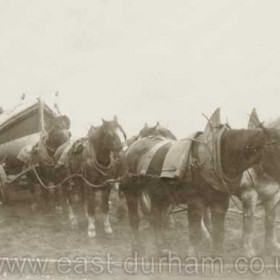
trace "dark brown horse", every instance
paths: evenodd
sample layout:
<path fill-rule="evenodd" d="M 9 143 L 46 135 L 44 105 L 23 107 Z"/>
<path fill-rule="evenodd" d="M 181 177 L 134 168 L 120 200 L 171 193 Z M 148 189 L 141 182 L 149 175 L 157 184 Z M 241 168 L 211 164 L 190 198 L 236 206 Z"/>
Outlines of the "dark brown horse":
<path fill-rule="evenodd" d="M 153 176 L 154 172 L 158 172 L 160 170 L 153 170 L 153 172 L 144 174 L 138 171 L 137 167 L 143 156 L 149 149 L 148 141 L 142 140 L 135 143 L 128 148 L 127 153 L 127 162 L 129 175 L 127 179 L 123 181 L 120 187 L 124 191 L 127 201 L 129 213 L 129 219 L 132 230 L 133 240 L 132 245 L 134 250 L 141 252 L 143 249 L 139 234 L 139 224 L 138 205 L 139 197 L 144 189 L 148 192 L 151 199 L 152 210 L 151 214 L 156 236 L 156 245 L 160 252 L 165 251 L 167 244 L 162 233 L 163 215 L 169 205 L 172 204 L 188 203 L 188 211 L 190 239 L 190 246 L 189 253 L 194 256 L 199 250 L 199 246 L 202 236 L 202 229 L 201 224 L 205 209 L 209 207 L 211 211 L 213 226 L 213 245 L 216 252 L 222 251 L 224 236 L 224 225 L 225 217 L 228 207 L 230 194 L 235 192 L 239 188 L 243 171 L 260 161 L 266 142 L 265 134 L 261 131 L 249 130 L 230 130 L 228 126 L 220 124 L 219 110 L 217 110 L 210 119 L 204 132 L 196 136 L 191 147 L 190 173 L 184 178 L 165 178 L 161 176 Z"/>
<path fill-rule="evenodd" d="M 158 122 L 157 122 L 155 126 L 150 127 L 146 122 L 144 126 L 137 135 L 133 136 L 127 140 L 124 144 L 124 146 L 126 149 L 128 148 L 134 143 L 138 140 L 147 137 L 161 137 L 167 139 L 173 140 L 177 140 L 176 136 L 168 129 L 164 127 Z M 117 210 L 117 216 L 119 220 L 123 219 L 127 211 L 127 209 L 125 201 L 125 197 L 123 192 L 119 187 L 117 183 L 117 188 L 119 191 L 119 198 Z M 140 198 L 139 202 L 142 210 L 145 215 L 150 215 L 150 199 L 147 193 L 143 192 Z M 169 216 L 167 222 L 168 225 L 173 226 L 174 222 L 173 217 Z"/>
<path fill-rule="evenodd" d="M 69 131 L 70 125 L 70 121 L 68 117 L 64 115 L 55 118 L 52 123 L 49 132 L 43 131 L 41 136 L 39 142 L 31 148 L 28 146 L 22 149 L 18 156 L 18 161 L 21 162 L 22 169 L 28 168 L 32 166 L 36 166 L 35 172 L 31 170 L 27 175 L 27 179 L 31 186 L 31 192 L 34 197 L 33 203 L 37 205 L 36 192 L 36 185 L 38 185 L 46 205 L 49 205 L 49 185 L 54 183 L 53 179 L 55 168 L 55 161 L 54 156 L 57 149 L 69 140 L 71 135 Z"/>
<path fill-rule="evenodd" d="M 121 156 L 123 147 L 120 135 L 120 132 L 126 140 L 125 133 L 115 116 L 113 121 L 103 121 L 102 125 L 98 127 L 92 126 L 87 137 L 79 139 L 72 144 L 67 144 L 58 151 L 56 155 L 57 161 L 56 177 L 57 181 L 61 181 L 69 175 L 78 174 L 79 178 L 74 179 L 73 187 L 69 189 L 69 184 L 65 184 L 63 187 L 64 198 L 69 210 L 69 218 L 73 227 L 77 224 L 77 220 L 72 209 L 72 202 L 71 195 L 74 189 L 81 195 L 85 205 L 86 212 L 88 219 L 88 236 L 93 238 L 96 234 L 96 225 L 100 225 L 108 235 L 113 232 L 110 225 L 109 216 L 109 205 L 110 185 L 101 185 L 106 181 L 118 177 L 118 160 Z"/>
<path fill-rule="evenodd" d="M 276 207 L 280 200 L 280 129 L 275 129 L 265 128 L 260 121 L 254 108 L 251 115 L 248 128 L 259 130 L 262 128 L 266 135 L 271 140 L 268 146 L 265 150 L 262 159 L 260 163 L 244 173 L 239 194 L 238 195 L 242 202 L 244 215 L 243 220 L 243 245 L 246 256 L 252 257 L 256 254 L 253 245 L 254 222 L 255 218 L 256 208 L 259 202 L 263 203 L 265 210 L 265 249 L 267 253 L 280 252 L 280 245 L 277 241 L 275 225 L 276 221 Z M 269 125 L 269 127 L 274 128 L 280 125 L 276 122 Z"/>

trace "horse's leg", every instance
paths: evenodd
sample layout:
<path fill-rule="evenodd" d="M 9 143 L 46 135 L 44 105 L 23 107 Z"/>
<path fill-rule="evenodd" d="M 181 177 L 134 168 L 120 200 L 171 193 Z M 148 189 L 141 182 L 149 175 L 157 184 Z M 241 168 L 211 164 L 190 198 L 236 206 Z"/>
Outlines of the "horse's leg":
<path fill-rule="evenodd" d="M 46 209 L 47 211 L 50 210 L 51 206 L 50 205 L 50 195 L 49 190 L 44 187 L 45 186 L 40 186 L 41 194 L 42 199 L 43 199 L 45 211 Z"/>
<path fill-rule="evenodd" d="M 86 191 L 86 195 L 85 199 L 86 205 L 86 213 L 88 220 L 88 237 L 90 238 L 94 238 L 96 235 L 95 221 L 94 214 L 95 214 L 94 203 L 93 199 L 95 194 L 91 189 L 87 188 Z"/>
<path fill-rule="evenodd" d="M 113 230 L 112 230 L 109 217 L 109 213 L 110 209 L 109 204 L 110 190 L 109 188 L 105 190 L 104 189 L 103 196 L 103 211 L 105 215 L 104 226 L 104 230 L 105 234 L 113 234 Z"/>
<path fill-rule="evenodd" d="M 118 187 L 117 191 L 118 193 L 118 204 L 116 212 L 116 215 L 119 221 L 123 220 L 127 211 L 126 209 L 125 200 L 125 196 L 122 190 Z"/>
<path fill-rule="evenodd" d="M 74 229 L 78 227 L 78 222 L 77 217 L 74 212 L 73 209 L 73 202 L 71 198 L 70 190 L 67 189 L 65 192 L 66 200 L 68 211 L 68 215 L 72 230 L 73 229 Z"/>
<path fill-rule="evenodd" d="M 124 193 L 126 198 L 128 210 L 128 214 L 129 222 L 132 232 L 132 248 L 133 252 L 135 252 L 141 254 L 145 251 L 143 247 L 140 239 L 139 228 L 140 219 L 138 211 L 138 204 L 139 198 L 141 194 L 139 190 L 135 189 L 135 188 L 131 190 L 128 185 L 127 189 L 125 186 L 124 191 Z"/>
<path fill-rule="evenodd" d="M 189 233 L 189 239 L 190 243 L 188 253 L 191 256 L 195 256 L 198 254 L 199 250 L 199 246 L 202 240 L 202 221 L 203 215 L 205 211 L 205 205 L 203 199 L 199 196 L 192 196 L 189 198 L 188 205 L 188 211 Z"/>
<path fill-rule="evenodd" d="M 96 236 L 95 221 L 94 217 L 92 216 L 88 216 L 88 237 L 90 238 L 94 238 Z"/>
<path fill-rule="evenodd" d="M 204 213 L 201 225 L 202 227 L 203 235 L 205 238 L 207 240 L 212 243 L 212 224 L 211 213 L 209 207 L 207 207 L 204 212 Z"/>
<path fill-rule="evenodd" d="M 32 185 L 30 191 L 32 199 L 31 209 L 35 212 L 37 210 L 39 203 L 38 204 L 37 188 L 39 187 L 38 184 L 34 183 L 31 180 L 30 183 Z"/>
<path fill-rule="evenodd" d="M 72 228 L 77 228 L 78 226 L 78 219 L 73 209 L 73 206 L 76 201 L 75 197 L 73 197 L 73 193 L 75 193 L 77 192 L 76 188 L 79 188 L 79 192 L 82 197 L 84 196 L 85 186 L 85 185 L 78 180 L 74 180 L 74 181 L 73 185 L 70 181 L 65 185 L 64 186 L 64 192 L 63 196 L 65 199 L 67 203 L 69 216 L 69 220 Z M 83 206 L 85 204 L 84 202 Z"/>
<path fill-rule="evenodd" d="M 224 237 L 225 231 L 225 219 L 229 204 L 229 195 L 227 194 L 221 193 L 217 193 L 214 200 L 210 202 L 210 206 L 212 222 L 213 230 L 212 236 L 214 253 L 215 253 L 219 254 L 223 252 Z"/>
<path fill-rule="evenodd" d="M 276 230 L 276 212 L 275 207 L 277 202 L 274 195 L 273 195 L 272 199 L 267 200 L 265 203 L 265 248 L 268 253 L 270 253 L 273 251 L 279 252 L 280 250 L 280 245 L 277 241 Z"/>
<path fill-rule="evenodd" d="M 93 199 L 90 204 L 91 204 L 94 209 L 93 210 L 95 222 L 96 227 L 99 227 L 96 229 L 104 230 L 105 212 L 104 211 L 104 194 L 105 190 L 101 189 L 97 189 L 99 190 L 94 190 L 94 194 Z M 108 204 L 108 201 L 107 202 Z"/>
<path fill-rule="evenodd" d="M 62 181 L 62 179 L 66 177 L 67 173 L 66 174 L 65 168 L 61 167 L 62 168 L 58 168 L 53 171 L 53 178 L 52 178 L 55 185 L 57 186 L 55 190 L 54 191 L 54 195 L 55 207 L 58 212 L 62 212 L 64 204 L 65 196 L 64 197 L 65 184 L 60 186 L 58 186 Z"/>
<path fill-rule="evenodd" d="M 57 212 L 62 212 L 62 190 L 60 188 L 56 188 L 54 191 L 55 209 L 56 207 Z"/>
<path fill-rule="evenodd" d="M 26 179 L 28 183 L 29 185 L 30 183 L 30 192 L 32 199 L 31 209 L 35 212 L 40 204 L 40 202 L 38 202 L 38 190 L 40 190 L 40 185 L 34 177 L 32 173 L 28 172 L 26 175 Z M 24 166 L 24 168 L 29 168 L 26 166 Z"/>
<path fill-rule="evenodd" d="M 165 205 L 162 200 L 159 201 L 157 196 L 153 195 L 151 195 L 151 223 L 154 229 L 155 235 L 155 241 L 157 249 L 160 255 L 165 255 L 169 252 L 167 245 L 164 234 L 164 224 L 166 221 L 167 216 L 166 215 L 167 210 L 169 206 L 167 200 Z"/>
<path fill-rule="evenodd" d="M 252 257 L 256 255 L 252 242 L 253 241 L 254 223 L 254 215 L 256 208 L 258 196 L 257 192 L 254 189 L 250 188 L 242 188 L 241 193 L 241 198 L 243 205 L 243 246 L 244 252 L 247 257 Z"/>
<path fill-rule="evenodd" d="M 173 210 L 173 206 L 171 205 L 168 206 L 164 207 L 163 212 L 163 225 L 167 228 L 175 228 L 175 221 L 173 215 L 169 213 Z"/>

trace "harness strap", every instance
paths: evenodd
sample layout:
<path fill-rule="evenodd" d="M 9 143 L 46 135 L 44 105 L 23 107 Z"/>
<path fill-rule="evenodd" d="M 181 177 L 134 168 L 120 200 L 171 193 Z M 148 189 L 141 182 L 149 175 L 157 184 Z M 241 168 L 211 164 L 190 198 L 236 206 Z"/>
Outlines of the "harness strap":
<path fill-rule="evenodd" d="M 49 156 L 48 151 L 47 152 L 48 147 L 46 143 L 47 137 L 46 138 L 45 132 L 43 132 L 40 138 L 38 145 L 38 153 L 40 157 L 40 161 L 41 159 L 44 163 L 45 164 L 50 166 L 54 166 L 55 163 L 53 158 Z"/>

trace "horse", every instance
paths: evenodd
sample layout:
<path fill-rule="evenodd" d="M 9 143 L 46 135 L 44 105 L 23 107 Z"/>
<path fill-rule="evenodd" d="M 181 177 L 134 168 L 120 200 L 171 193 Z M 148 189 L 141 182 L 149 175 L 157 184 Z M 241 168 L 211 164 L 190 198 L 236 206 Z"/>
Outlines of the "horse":
<path fill-rule="evenodd" d="M 276 221 L 276 207 L 280 200 L 280 159 L 279 161 L 280 153 L 280 130 L 276 129 L 270 129 L 279 126 L 279 122 L 274 122 L 264 127 L 262 123 L 259 120 L 256 110 L 254 109 L 251 114 L 248 127 L 250 129 L 263 130 L 267 136 L 271 141 L 265 151 L 259 164 L 246 171 L 243 176 L 240 189 L 238 196 L 242 202 L 243 206 L 243 247 L 245 254 L 249 257 L 255 256 L 256 254 L 253 244 L 253 238 L 255 215 L 257 205 L 261 202 L 264 206 L 265 212 L 265 250 L 267 253 L 280 252 L 280 245 L 277 241 L 275 225 Z"/>
<path fill-rule="evenodd" d="M 150 127 L 146 122 L 143 127 L 139 132 L 139 133 L 126 140 L 125 144 L 124 142 L 124 146 L 127 149 L 134 143 L 140 139 L 142 139 L 146 137 L 162 137 L 166 139 L 175 140 L 177 140 L 176 136 L 168 129 L 164 127 L 158 121 L 155 125 Z M 123 219 L 127 211 L 126 206 L 124 193 L 122 191 L 119 187 L 119 183 L 117 187 L 119 199 L 118 202 L 117 211 L 116 209 L 118 219 L 121 220 Z M 151 211 L 150 206 L 150 200 L 148 195 L 145 191 L 142 194 L 139 202 L 144 215 L 149 216 Z M 174 224 L 174 221 L 170 215 L 168 220 L 166 224 L 171 226 L 172 228 Z"/>
<path fill-rule="evenodd" d="M 78 175 L 78 177 L 73 177 L 73 187 L 69 187 L 69 183 L 65 182 L 62 186 L 63 196 L 69 211 L 68 214 L 72 228 L 77 226 L 77 219 L 72 209 L 73 203 L 71 198 L 72 188 L 76 189 L 82 198 L 88 220 L 88 237 L 92 238 L 96 236 L 96 227 L 108 234 L 113 233 L 110 223 L 109 216 L 109 198 L 111 187 L 105 181 L 112 179 L 117 178 L 120 172 L 118 166 L 123 153 L 123 146 L 120 133 L 126 140 L 126 134 L 115 116 L 112 121 L 106 121 L 102 119 L 102 125 L 97 127 L 92 126 L 87 136 L 79 139 L 72 143 L 68 143 L 58 150 L 55 156 L 57 161 L 55 176 L 57 181 L 63 181 L 67 176 Z"/>
<path fill-rule="evenodd" d="M 53 174 L 55 169 L 55 165 L 54 156 L 56 152 L 59 148 L 61 146 L 69 140 L 71 136 L 70 130 L 70 122 L 69 118 L 65 115 L 61 115 L 54 118 L 51 124 L 49 131 L 43 130 L 41 134 L 40 139 L 37 143 L 32 146 L 29 145 L 24 147 L 18 154 L 17 159 L 19 166 L 21 166 L 21 169 L 27 169 L 33 166 L 34 168 L 26 173 L 27 180 L 31 185 L 31 194 L 33 197 L 33 202 L 32 206 L 33 208 L 37 207 L 36 189 L 36 185 L 39 185 L 39 189 L 41 190 L 41 194 L 45 202 L 45 206 L 50 206 L 49 194 L 50 192 L 49 185 L 53 183 Z"/>
<path fill-rule="evenodd" d="M 144 254 L 144 248 L 140 239 L 139 228 L 138 202 L 142 192 L 147 191 L 151 200 L 151 217 L 155 232 L 156 247 L 159 253 L 166 253 L 168 249 L 164 237 L 162 229 L 163 215 L 169 205 L 174 204 L 187 203 L 188 207 L 189 233 L 190 244 L 189 249 L 189 254 L 194 255 L 199 252 L 199 247 L 202 237 L 202 219 L 206 208 L 210 208 L 213 225 L 213 248 L 216 254 L 223 251 L 225 217 L 228 207 L 230 194 L 235 192 L 239 187 L 243 172 L 260 161 L 267 142 L 266 136 L 263 131 L 239 129 L 230 129 L 228 125 L 220 123 L 220 110 L 216 109 L 209 121 L 203 133 L 196 133 L 191 139 L 185 139 L 191 142 L 188 169 L 184 166 L 185 176 L 171 178 L 162 176 L 153 176 L 154 173 L 161 174 L 161 170 L 156 170 L 156 165 L 161 169 L 163 164 L 163 150 L 154 161 L 159 165 L 153 164 L 151 159 L 149 167 L 144 156 L 150 149 L 150 144 L 147 138 L 140 139 L 128 148 L 126 155 L 128 174 L 127 178 L 121 182 L 120 187 L 125 195 L 127 202 L 130 226 L 132 230 L 132 251 Z M 174 140 L 173 144 L 163 144 L 162 149 L 168 152 L 178 141 Z M 177 155 L 172 159 L 176 164 L 181 158 Z M 162 145 L 160 141 L 155 145 Z M 138 170 L 139 166 L 144 168 Z"/>

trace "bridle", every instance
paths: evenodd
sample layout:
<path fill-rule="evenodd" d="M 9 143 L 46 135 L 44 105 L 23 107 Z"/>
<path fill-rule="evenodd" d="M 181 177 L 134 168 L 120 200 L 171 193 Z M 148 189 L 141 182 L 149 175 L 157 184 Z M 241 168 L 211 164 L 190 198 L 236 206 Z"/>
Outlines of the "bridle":
<path fill-rule="evenodd" d="M 119 123 L 115 124 L 117 125 L 117 129 L 118 127 L 122 133 L 126 142 L 127 139 L 127 136 L 124 130 L 120 124 Z"/>
<path fill-rule="evenodd" d="M 52 141 L 51 137 L 50 139 L 50 134 L 54 132 L 54 129 L 50 131 L 49 132 L 43 140 L 45 146 L 48 154 L 51 157 L 53 157 L 58 148 L 59 147 L 65 143 L 67 141 L 65 137 L 65 141 L 61 141 L 61 143 L 59 143 L 59 145 L 55 148 L 54 148 L 48 144 L 48 141 Z"/>

